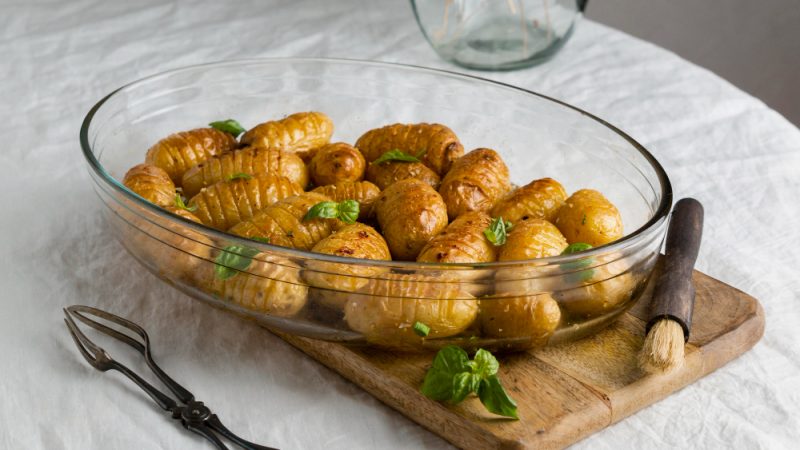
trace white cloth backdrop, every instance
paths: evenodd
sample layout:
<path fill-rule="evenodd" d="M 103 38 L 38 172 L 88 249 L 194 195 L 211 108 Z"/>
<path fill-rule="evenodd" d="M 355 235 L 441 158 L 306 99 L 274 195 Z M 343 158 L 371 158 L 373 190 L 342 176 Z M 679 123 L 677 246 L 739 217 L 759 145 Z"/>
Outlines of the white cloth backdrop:
<path fill-rule="evenodd" d="M 21 2 L 1 0 L 0 17 L 0 287 L 0 447 L 61 449 L 188 448 L 206 444 L 173 424 L 137 388 L 117 374 L 96 373 L 80 358 L 61 321 L 61 306 L 77 303 L 99 305 L 147 326 L 161 365 L 214 409 L 232 430 L 255 441 L 285 448 L 444 448 L 447 444 L 258 327 L 189 299 L 148 274 L 112 239 L 90 185 L 76 136 L 83 116 L 98 99 L 125 82 L 178 66 L 228 59 L 276 56 L 325 56 L 381 60 L 455 69 L 437 58 L 416 27 L 409 4 L 400 0 L 195 2 L 53 0 Z M 677 197 L 694 195 L 706 205 L 706 231 L 698 268 L 761 299 L 767 313 L 766 335 L 754 350 L 697 383 L 576 445 L 580 448 L 790 448 L 800 440 L 800 131 L 777 113 L 715 75 L 657 47 L 586 20 L 560 54 L 549 63 L 529 70 L 481 75 L 545 93 L 584 108 L 619 126 L 650 149 L 670 173 Z M 133 352 L 110 348 L 138 370 L 145 370 Z"/>

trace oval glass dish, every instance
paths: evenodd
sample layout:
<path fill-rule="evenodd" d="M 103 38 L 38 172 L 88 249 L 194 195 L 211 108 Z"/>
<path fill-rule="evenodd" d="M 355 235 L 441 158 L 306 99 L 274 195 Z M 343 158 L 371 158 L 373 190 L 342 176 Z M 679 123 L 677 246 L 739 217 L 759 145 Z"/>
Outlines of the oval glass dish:
<path fill-rule="evenodd" d="M 81 145 L 97 192 L 116 237 L 138 261 L 157 276 L 191 296 L 255 320 L 269 328 L 306 337 L 411 350 L 434 349 L 449 344 L 498 350 L 517 350 L 576 339 L 594 333 L 617 318 L 638 300 L 652 271 L 663 240 L 672 199 L 671 185 L 661 165 L 637 142 L 604 121 L 565 103 L 522 89 L 466 75 L 396 64 L 330 59 L 266 59 L 198 65 L 151 76 L 118 89 L 97 103 L 87 115 L 80 133 Z M 143 161 L 146 148 L 171 133 L 203 126 L 212 121 L 233 117 L 247 127 L 297 111 L 323 111 L 335 121 L 334 141 L 354 142 L 365 130 L 397 122 L 438 122 L 453 128 L 467 151 L 481 146 L 497 149 L 510 167 L 511 181 L 520 185 L 547 176 L 558 179 L 570 193 L 585 187 L 600 190 L 618 207 L 624 222 L 626 235 L 618 241 L 578 254 L 523 261 L 470 264 L 439 264 L 351 259 L 285 248 L 234 236 L 176 216 L 148 202 L 122 185 L 121 180 L 127 169 Z M 216 261 L 243 247 L 251 260 L 237 272 L 220 278 Z M 431 328 L 426 338 L 413 331 L 418 320 Z"/>

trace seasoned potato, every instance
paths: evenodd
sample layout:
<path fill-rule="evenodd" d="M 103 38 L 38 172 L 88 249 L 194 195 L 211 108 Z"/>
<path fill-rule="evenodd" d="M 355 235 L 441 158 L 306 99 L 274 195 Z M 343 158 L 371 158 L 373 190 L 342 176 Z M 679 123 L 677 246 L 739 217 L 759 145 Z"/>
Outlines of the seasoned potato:
<path fill-rule="evenodd" d="M 184 173 L 182 177 L 182 186 L 184 195 L 191 197 L 197 194 L 203 188 L 225 180 L 234 175 L 243 173 L 253 176 L 257 176 L 269 174 L 284 176 L 304 188 L 308 185 L 309 177 L 307 168 L 301 159 L 293 153 L 272 149 L 248 147 L 240 150 L 236 150 L 212 157 L 206 161 L 193 167 Z"/>
<path fill-rule="evenodd" d="M 380 189 L 373 184 L 367 181 L 346 181 L 318 187 L 311 191 L 315 192 L 328 196 L 334 201 L 339 202 L 350 199 L 359 202 L 359 220 L 364 220 L 371 216 L 374 203 L 380 194 Z"/>
<path fill-rule="evenodd" d="M 499 201 L 491 210 L 492 217 L 500 217 L 513 223 L 531 218 L 539 218 L 554 222 L 557 212 L 567 198 L 567 193 L 559 182 L 551 178 L 543 178 L 532 182 L 511 192 Z"/>
<path fill-rule="evenodd" d="M 555 223 L 570 243 L 583 242 L 596 247 L 615 241 L 623 236 L 623 227 L 621 215 L 615 206 L 598 191 L 587 189 L 582 189 L 570 196 L 558 211 Z"/>
<path fill-rule="evenodd" d="M 308 288 L 300 279 L 298 266 L 287 260 L 261 253 L 253 257 L 249 265 L 245 270 L 225 279 L 219 277 L 215 272 L 215 264 L 206 263 L 197 276 L 197 281 L 201 288 L 225 301 L 229 301 L 247 309 L 257 312 L 280 317 L 291 317 L 296 315 L 306 304 Z"/>
<path fill-rule="evenodd" d="M 474 321 L 478 309 L 476 300 L 467 293 L 460 291 L 455 283 L 443 283 L 431 278 L 424 278 L 418 275 L 396 274 L 388 274 L 372 280 L 362 289 L 360 294 L 355 295 L 345 304 L 345 320 L 352 329 L 365 335 L 367 341 L 390 346 L 401 346 L 420 342 L 421 338 L 414 333 L 413 327 L 416 322 L 420 322 L 431 328 L 427 339 L 453 336 L 463 331 Z"/>
<path fill-rule="evenodd" d="M 170 177 L 176 185 L 180 184 L 183 174 L 192 167 L 205 161 L 209 158 L 235 149 L 237 145 L 235 137 L 228 133 L 211 128 L 201 128 L 173 134 L 159 141 L 147 151 L 145 163 L 162 168 Z"/>
<path fill-rule="evenodd" d="M 249 219 L 259 210 L 280 200 L 304 192 L 301 186 L 285 177 L 269 174 L 247 178 L 238 178 L 220 182 L 203 189 L 189 201 L 190 207 L 197 207 L 194 213 L 200 220 L 204 224 L 220 230 L 226 230 L 240 222 Z"/>
<path fill-rule="evenodd" d="M 497 338 L 525 339 L 530 341 L 528 346 L 535 347 L 544 346 L 559 324 L 561 317 L 561 311 L 556 301 L 549 294 L 545 294 L 507 298 L 484 298 L 479 301 L 479 318 L 482 335 L 486 337 Z"/>
<path fill-rule="evenodd" d="M 401 260 L 414 260 L 422 249 L 432 237 L 440 233 L 448 224 L 446 206 L 438 193 L 426 183 L 416 179 L 407 179 L 394 184 L 381 193 L 375 204 L 377 218 L 394 259 Z"/>
<path fill-rule="evenodd" d="M 368 283 L 369 278 L 384 272 L 389 272 L 387 268 L 368 266 L 348 265 L 313 260 L 308 262 L 307 269 L 303 273 L 304 278 L 311 286 L 321 288 L 317 293 L 320 302 L 326 306 L 341 310 L 349 297 Z M 319 242 L 312 248 L 313 252 L 351 258 L 356 258 L 389 261 L 391 257 L 387 244 L 381 235 L 372 227 L 359 223 L 354 223 L 343 227 Z"/>
<path fill-rule="evenodd" d="M 606 265 L 587 270 L 590 276 L 580 287 L 557 292 L 556 297 L 564 308 L 569 314 L 591 317 L 605 314 L 623 306 L 631 299 L 637 287 L 637 280 L 631 272 L 627 271 L 623 264 L 611 263 Z"/>
<path fill-rule="evenodd" d="M 426 182 L 437 191 L 441 180 L 438 174 L 423 164 L 418 162 L 387 161 L 379 164 L 369 163 L 366 173 L 366 179 L 376 185 L 382 190 L 384 190 L 394 183 L 405 179 L 414 178 Z"/>
<path fill-rule="evenodd" d="M 280 120 L 268 121 L 258 125 L 243 134 L 241 138 L 242 144 L 255 147 L 273 148 L 296 153 L 305 161 L 309 161 L 316 149 L 328 143 L 333 133 L 334 126 L 332 120 L 322 112 L 300 112 L 288 116 Z"/>
<path fill-rule="evenodd" d="M 153 204 L 163 207 L 173 206 L 176 198 L 175 186 L 167 173 L 161 168 L 148 164 L 140 164 L 131 168 L 125 175 L 123 180 L 123 184 L 134 192 Z"/>
<path fill-rule="evenodd" d="M 402 124 L 398 123 L 369 131 L 362 135 L 354 145 L 361 151 L 368 162 L 376 160 L 385 152 L 397 149 L 411 155 L 417 155 L 424 152 L 421 158 L 423 163 L 441 176 L 448 172 L 452 163 L 463 155 L 463 147 L 454 132 L 444 125 L 423 123 L 415 124 Z"/>
<path fill-rule="evenodd" d="M 489 211 L 494 205 L 510 188 L 508 169 L 500 156 L 493 149 L 481 148 L 472 151 L 457 160 L 441 182 L 439 191 L 447 206 L 448 215 L 451 221 L 463 213 L 471 211 Z"/>
<path fill-rule="evenodd" d="M 498 261 L 504 261 L 525 260 L 560 255 L 568 245 L 567 241 L 558 229 L 551 223 L 543 219 L 530 219 L 515 223 L 508 234 L 507 241 L 500 249 L 498 256 Z"/>
<path fill-rule="evenodd" d="M 315 185 L 320 186 L 333 184 L 338 182 L 349 181 L 353 182 L 362 180 L 364 176 L 366 164 L 364 157 L 359 150 L 348 144 L 339 142 L 325 145 L 317 150 L 308 167 L 312 179 Z"/>
<path fill-rule="evenodd" d="M 328 236 L 344 224 L 337 219 L 329 219 L 317 218 L 309 220 L 302 220 L 310 208 L 319 202 L 332 201 L 329 197 L 313 192 L 308 192 L 286 198 L 263 209 L 250 218 L 232 227 L 229 232 L 243 237 L 269 239 L 271 244 L 305 250 L 309 250 L 318 242 Z"/>
<path fill-rule="evenodd" d="M 497 256 L 495 246 L 487 240 L 483 232 L 490 224 L 492 220 L 486 213 L 476 211 L 461 215 L 441 232 L 430 240 L 421 251 L 417 258 L 417 262 L 448 263 L 480 263 L 496 261 Z"/>

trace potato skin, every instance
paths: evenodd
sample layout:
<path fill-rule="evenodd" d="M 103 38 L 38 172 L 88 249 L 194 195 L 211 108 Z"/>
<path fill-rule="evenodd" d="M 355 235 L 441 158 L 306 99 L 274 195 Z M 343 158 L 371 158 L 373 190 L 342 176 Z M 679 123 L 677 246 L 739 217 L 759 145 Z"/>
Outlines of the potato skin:
<path fill-rule="evenodd" d="M 259 211 L 251 218 L 233 226 L 229 231 L 233 234 L 248 238 L 256 237 L 269 239 L 271 244 L 286 247 L 306 250 L 310 250 L 315 244 L 343 226 L 342 222 L 337 219 L 324 219 L 318 218 L 306 221 L 302 220 L 310 208 L 316 204 L 325 201 L 332 201 L 329 197 L 313 192 L 308 192 L 286 198 L 271 205 Z"/>
<path fill-rule="evenodd" d="M 500 217 L 513 223 L 531 218 L 539 218 L 554 222 L 559 209 L 567 199 L 567 193 L 559 182 L 551 178 L 542 178 L 534 181 L 509 193 L 494 205 L 491 211 L 492 217 Z"/>
<path fill-rule="evenodd" d="M 308 269 L 303 272 L 303 278 L 312 286 L 320 289 L 317 293 L 320 302 L 328 307 L 342 310 L 349 297 L 355 292 L 362 288 L 369 282 L 369 278 L 388 271 L 388 268 L 369 266 L 350 265 L 312 260 L 307 263 Z M 321 240 L 312 248 L 312 252 L 339 256 L 343 257 L 389 261 L 391 257 L 386 241 L 373 227 L 359 223 L 354 223 L 343 227 L 329 236 Z"/>
<path fill-rule="evenodd" d="M 364 334 L 367 340 L 374 343 L 395 347 L 401 347 L 420 343 L 422 339 L 413 332 L 413 324 L 418 321 L 430 327 L 429 339 L 456 335 L 470 326 L 477 314 L 477 301 L 467 293 L 460 291 L 457 284 L 436 282 L 437 280 L 416 275 L 402 274 L 388 274 L 372 280 L 357 294 L 351 297 L 345 306 L 345 319 L 351 329 Z"/>
<path fill-rule="evenodd" d="M 397 123 L 368 131 L 358 139 L 355 146 L 363 153 L 368 163 L 377 159 L 384 153 L 391 150 L 397 149 L 412 155 L 416 155 L 423 151 L 422 162 L 441 176 L 448 172 L 453 162 L 463 155 L 464 149 L 455 133 L 445 125 L 424 123 L 410 124 Z"/>
<path fill-rule="evenodd" d="M 322 112 L 299 112 L 278 120 L 264 122 L 254 127 L 243 134 L 241 138 L 241 143 L 248 146 L 279 149 L 284 151 L 297 153 L 304 161 L 308 161 L 313 156 L 313 152 L 318 148 L 328 143 L 333 133 L 334 128 L 332 120 Z"/>
<path fill-rule="evenodd" d="M 589 189 L 582 189 L 573 194 L 565 202 L 558 211 L 555 223 L 570 243 L 582 242 L 597 247 L 615 241 L 623 236 L 623 225 L 621 216 L 617 208 L 598 191 Z"/>
<path fill-rule="evenodd" d="M 376 185 L 382 190 L 384 190 L 396 182 L 406 179 L 415 178 L 425 182 L 438 191 L 441 180 L 438 174 L 428 167 L 419 162 L 388 161 L 380 164 L 370 163 L 367 168 L 366 175 L 366 179 Z"/>
<path fill-rule="evenodd" d="M 308 185 L 309 178 L 308 171 L 303 161 L 296 154 L 275 149 L 258 148 L 248 147 L 212 157 L 202 163 L 191 168 L 182 175 L 182 186 L 184 195 L 191 197 L 197 194 L 203 188 L 225 180 L 233 175 L 242 173 L 254 176 L 270 174 L 284 176 L 304 188 Z"/>
<path fill-rule="evenodd" d="M 231 134 L 211 128 L 201 128 L 193 130 L 175 133 L 157 142 L 147 151 L 145 162 L 163 169 L 170 177 L 176 185 L 180 185 L 183 174 L 192 167 L 205 161 L 210 157 L 231 151 L 237 147 L 237 141 Z"/>
<path fill-rule="evenodd" d="M 556 292 L 555 296 L 566 311 L 573 315 L 585 317 L 592 317 L 602 315 L 616 310 L 626 304 L 632 297 L 637 288 L 637 280 L 633 275 L 618 263 L 611 263 L 607 265 L 592 269 L 592 277 L 584 282 L 584 285 L 571 289 Z"/>
<path fill-rule="evenodd" d="M 451 220 L 469 211 L 489 211 L 501 197 L 507 193 L 510 188 L 508 169 L 499 154 L 493 150 L 485 148 L 479 148 L 468 153 L 454 162 L 451 169 L 445 176 L 440 185 L 439 192 L 447 205 L 448 215 Z"/>
<path fill-rule="evenodd" d="M 543 219 L 530 219 L 514 223 L 512 228 L 507 237 L 507 241 L 500 249 L 498 253 L 498 261 L 505 261 L 526 260 L 560 255 L 568 245 L 567 241 L 558 229 L 551 223 Z"/>
<path fill-rule="evenodd" d="M 364 158 L 360 151 L 354 147 L 345 143 L 340 142 L 325 145 L 317 150 L 308 167 L 311 178 L 316 186 L 322 186 L 345 181 L 359 181 L 363 179 L 365 173 L 366 163 Z"/>
<path fill-rule="evenodd" d="M 446 206 L 440 195 L 427 184 L 419 180 L 413 179 L 407 179 L 394 184 L 381 193 L 374 206 L 379 224 L 390 249 L 394 259 L 413 261 L 428 241 L 443 230 L 448 223 L 446 210 Z"/>
<path fill-rule="evenodd" d="M 350 199 L 357 201 L 359 204 L 359 220 L 364 220 L 368 218 L 372 215 L 374 203 L 380 195 L 380 189 L 373 184 L 367 181 L 344 181 L 328 185 L 315 188 L 310 192 L 316 192 L 328 196 L 334 201 L 339 202 Z"/>
<path fill-rule="evenodd" d="M 190 207 L 198 206 L 194 213 L 200 220 L 204 224 L 223 231 L 228 229 L 242 221 L 250 219 L 257 211 L 280 200 L 303 192 L 302 188 L 296 183 L 284 177 L 272 174 L 268 174 L 247 179 L 243 178 L 219 182 L 202 190 L 188 201 Z"/>
<path fill-rule="evenodd" d="M 174 206 L 176 194 L 175 186 L 166 171 L 156 166 L 148 164 L 140 164 L 131 168 L 125 175 L 123 179 L 123 184 L 131 190 L 142 197 L 146 200 L 158 206 L 163 207 Z"/>
<path fill-rule="evenodd" d="M 482 334 L 486 337 L 505 339 L 528 339 L 528 347 L 543 347 L 561 322 L 561 311 L 556 301 L 547 293 L 537 295 L 508 298 L 484 298 L 479 301 L 479 320 Z"/>
<path fill-rule="evenodd" d="M 431 239 L 423 248 L 417 258 L 417 262 L 446 263 L 482 263 L 495 261 L 497 257 L 496 247 L 487 240 L 483 232 L 490 224 L 493 219 L 485 213 L 476 211 L 463 214 L 451 223 L 440 233 Z"/>

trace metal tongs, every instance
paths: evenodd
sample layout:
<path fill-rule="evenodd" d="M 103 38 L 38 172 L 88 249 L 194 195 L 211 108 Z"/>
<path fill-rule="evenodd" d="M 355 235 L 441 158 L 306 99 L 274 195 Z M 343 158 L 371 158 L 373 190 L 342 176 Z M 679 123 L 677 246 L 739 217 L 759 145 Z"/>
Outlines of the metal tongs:
<path fill-rule="evenodd" d="M 169 377 L 154 361 L 151 355 L 148 335 L 142 327 L 130 321 L 102 310 L 82 305 L 73 305 L 64 309 L 66 324 L 75 342 L 83 356 L 91 366 L 100 371 L 117 370 L 134 382 L 142 389 L 164 410 L 171 414 L 172 419 L 179 420 L 183 427 L 206 438 L 219 449 L 228 449 L 216 434 L 223 436 L 243 449 L 252 450 L 276 450 L 276 449 L 255 444 L 239 437 L 226 428 L 215 414 L 201 402 L 196 400 L 193 394 Z M 122 364 L 116 361 L 103 349 L 95 344 L 84 335 L 74 321 L 73 317 L 96 330 L 126 343 L 144 356 L 146 363 L 156 376 L 177 398 L 180 404 L 159 390 Z M 142 341 L 120 332 L 87 317 L 87 315 L 98 317 L 133 331 Z"/>

